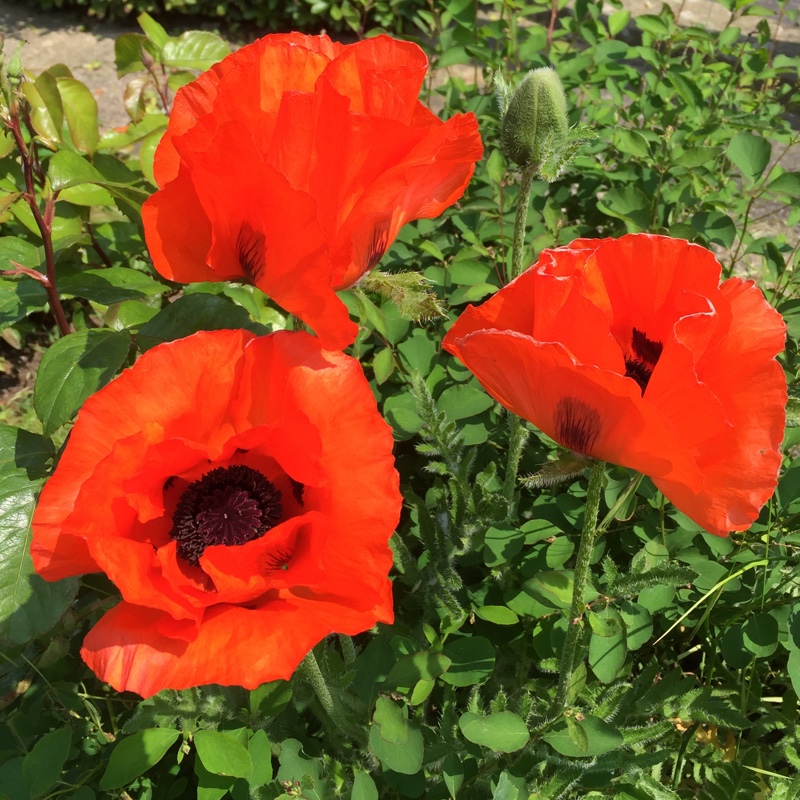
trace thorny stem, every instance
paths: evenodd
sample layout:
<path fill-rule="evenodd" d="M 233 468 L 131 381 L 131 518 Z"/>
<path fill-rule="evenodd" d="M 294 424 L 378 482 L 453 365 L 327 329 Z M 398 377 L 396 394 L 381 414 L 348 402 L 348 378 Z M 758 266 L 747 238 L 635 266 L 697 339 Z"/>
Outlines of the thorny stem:
<path fill-rule="evenodd" d="M 576 653 L 583 629 L 583 616 L 585 609 L 584 595 L 589 574 L 589 564 L 597 533 L 597 521 L 605 467 L 605 462 L 598 461 L 591 468 L 582 530 L 573 580 L 573 593 L 566 637 L 559 666 L 559 680 L 555 698 L 551 710 L 551 716 L 560 715 L 566 704 L 569 690 L 576 663 Z"/>
<path fill-rule="evenodd" d="M 18 111 L 15 111 L 7 122 L 21 156 L 26 189 L 22 196 L 30 207 L 40 233 L 44 246 L 47 282 L 40 281 L 46 290 L 53 315 L 62 336 L 69 334 L 70 330 L 57 290 L 55 276 L 55 261 L 52 240 L 52 222 L 55 210 L 56 192 L 45 200 L 44 214 L 39 210 L 34 182 L 34 163 L 33 148 L 28 148 L 23 137 L 20 125 Z"/>

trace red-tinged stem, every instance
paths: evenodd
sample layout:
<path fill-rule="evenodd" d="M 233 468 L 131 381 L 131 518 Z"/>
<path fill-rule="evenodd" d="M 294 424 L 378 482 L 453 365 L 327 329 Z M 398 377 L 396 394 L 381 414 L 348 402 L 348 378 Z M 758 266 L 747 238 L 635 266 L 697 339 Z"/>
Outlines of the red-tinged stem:
<path fill-rule="evenodd" d="M 41 236 L 45 253 L 46 282 L 40 281 L 45 288 L 54 318 L 62 336 L 68 335 L 71 331 L 57 290 L 55 276 L 55 260 L 52 241 L 52 223 L 55 211 L 55 204 L 57 193 L 46 199 L 44 213 L 39 209 L 34 182 L 34 161 L 33 148 L 28 148 L 21 131 L 18 114 L 12 114 L 9 126 L 22 159 L 26 191 L 22 196 L 30 207 Z"/>

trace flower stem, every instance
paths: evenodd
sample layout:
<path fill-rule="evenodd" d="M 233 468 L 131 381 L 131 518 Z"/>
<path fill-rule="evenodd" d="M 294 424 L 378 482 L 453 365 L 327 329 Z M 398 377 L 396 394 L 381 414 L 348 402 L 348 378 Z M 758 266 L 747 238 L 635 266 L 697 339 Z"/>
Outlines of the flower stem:
<path fill-rule="evenodd" d="M 605 467 L 605 463 L 597 460 L 591 469 L 584 518 L 573 581 L 573 593 L 566 637 L 560 661 L 558 687 L 551 711 L 552 715 L 560 715 L 566 704 L 571 681 L 576 664 L 576 655 L 583 628 L 584 600 L 586 585 L 589 575 L 589 564 L 597 533 L 597 521 Z"/>
<path fill-rule="evenodd" d="M 328 716 L 335 724 L 338 717 L 333 699 L 315 656 L 311 649 L 300 664 L 300 670 L 305 678 L 312 687 L 321 705 Z"/>
<path fill-rule="evenodd" d="M 509 519 L 514 519 L 516 512 L 515 504 L 517 495 L 516 490 L 520 463 L 524 447 L 529 435 L 529 432 L 522 419 L 510 412 L 508 416 L 509 434 L 509 446 L 507 464 L 503 490 L 503 494 L 507 504 Z"/>
<path fill-rule="evenodd" d="M 512 247 L 512 258 L 511 279 L 518 277 L 523 271 L 523 262 L 524 244 L 532 184 L 536 170 L 536 166 L 530 165 L 522 169 L 518 196 Z"/>

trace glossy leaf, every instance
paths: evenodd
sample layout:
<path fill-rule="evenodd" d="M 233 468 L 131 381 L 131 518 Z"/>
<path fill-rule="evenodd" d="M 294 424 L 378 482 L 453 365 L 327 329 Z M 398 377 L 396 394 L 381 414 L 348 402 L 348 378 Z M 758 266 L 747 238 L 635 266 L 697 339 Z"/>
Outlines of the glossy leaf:
<path fill-rule="evenodd" d="M 126 331 L 119 332 L 103 329 L 94 329 L 71 334 L 60 339 L 46 351 L 40 364 L 34 391 L 34 405 L 37 415 L 42 422 L 44 432 L 47 437 L 72 418 L 87 398 L 111 380 L 127 357 L 130 347 L 130 336 Z"/>
<path fill-rule="evenodd" d="M 34 573 L 30 552 L 30 524 L 39 485 L 31 481 L 25 470 L 0 472 L 0 641 L 22 644 L 50 629 L 74 599 L 77 589 L 77 581 L 71 578 L 50 584 Z"/>

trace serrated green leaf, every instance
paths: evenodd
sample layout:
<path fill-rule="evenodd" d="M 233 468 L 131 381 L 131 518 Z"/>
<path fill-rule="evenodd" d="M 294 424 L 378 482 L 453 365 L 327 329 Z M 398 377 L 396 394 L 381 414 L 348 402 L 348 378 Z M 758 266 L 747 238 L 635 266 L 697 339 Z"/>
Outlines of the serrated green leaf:
<path fill-rule="evenodd" d="M 20 645 L 50 629 L 74 599 L 78 585 L 76 579 L 68 579 L 50 584 L 34 573 L 30 552 L 30 522 L 33 512 L 39 484 L 31 481 L 24 469 L 0 473 L 0 639 Z"/>
<path fill-rule="evenodd" d="M 47 463 L 54 457 L 54 446 L 50 439 L 10 425 L 0 424 L 0 474 L 11 471 L 20 470 L 25 470 L 30 477 L 41 477 L 46 470 Z"/>
<path fill-rule="evenodd" d="M 34 390 L 34 407 L 43 427 L 44 434 L 48 436 L 72 418 L 87 398 L 109 382 L 127 357 L 130 347 L 130 334 L 103 329 L 93 329 L 67 335 L 59 340 L 46 351 L 41 361 Z"/>
<path fill-rule="evenodd" d="M 156 296 L 168 292 L 168 287 L 151 277 L 134 269 L 123 267 L 111 267 L 102 269 L 90 269 L 67 276 L 59 281 L 59 289 L 61 293 L 85 298 L 104 305 L 109 305 L 127 300 Z"/>
<path fill-rule="evenodd" d="M 171 67 L 185 69 L 207 70 L 230 53 L 232 48 L 218 35 L 209 31 L 186 31 L 178 37 L 170 37 L 161 44 L 163 63 Z"/>
<path fill-rule="evenodd" d="M 137 340 L 139 349 L 143 352 L 163 342 L 185 337 L 201 330 L 216 330 L 244 328 L 260 335 L 270 332 L 266 327 L 253 321 L 245 309 L 224 297 L 206 294 L 190 294 L 182 297 L 170 304 L 140 328 Z"/>

